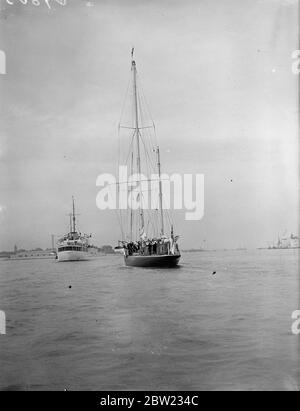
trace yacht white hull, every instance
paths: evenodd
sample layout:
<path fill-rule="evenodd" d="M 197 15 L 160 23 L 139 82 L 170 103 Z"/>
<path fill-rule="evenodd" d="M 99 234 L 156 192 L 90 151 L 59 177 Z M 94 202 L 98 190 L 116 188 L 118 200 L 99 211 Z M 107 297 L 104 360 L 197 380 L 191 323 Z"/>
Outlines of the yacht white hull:
<path fill-rule="evenodd" d="M 79 251 L 72 250 L 68 251 L 62 251 L 57 253 L 57 260 L 58 262 L 75 261 L 85 261 L 90 259 L 91 258 L 91 254 L 85 251 Z"/>
<path fill-rule="evenodd" d="M 125 255 L 124 254 L 124 248 L 114 248 L 114 252 L 117 254 Z"/>

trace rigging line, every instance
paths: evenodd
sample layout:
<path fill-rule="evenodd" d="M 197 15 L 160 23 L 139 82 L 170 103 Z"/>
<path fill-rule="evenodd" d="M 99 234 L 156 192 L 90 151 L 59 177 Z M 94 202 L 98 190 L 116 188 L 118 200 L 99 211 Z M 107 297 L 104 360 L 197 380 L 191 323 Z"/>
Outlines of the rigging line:
<path fill-rule="evenodd" d="M 156 182 L 159 183 L 159 178 L 152 178 L 148 179 L 148 184 L 150 181 L 150 185 L 149 190 L 151 193 L 151 197 L 153 194 L 153 186 L 152 182 Z M 146 162 L 148 166 L 148 160 L 146 155 Z M 149 157 L 149 162 L 151 162 L 151 160 Z M 151 171 L 150 168 L 149 166 L 149 171 Z M 155 173 L 155 170 L 154 171 Z"/>
<path fill-rule="evenodd" d="M 132 202 L 133 202 L 132 195 L 131 196 L 131 203 L 130 208 L 131 206 L 130 215 L 130 238 L 132 241 L 133 231 L 133 217 Z M 132 151 L 131 162 L 131 174 L 133 171 L 133 153 Z"/>
<path fill-rule="evenodd" d="M 148 148 L 143 136 L 142 135 L 140 132 L 141 139 L 144 147 L 145 154 L 146 160 L 148 155 L 149 162 L 151 166 L 153 169 L 154 171 L 155 169 L 154 164 L 153 164 L 151 159 L 149 155 Z M 141 109 L 140 112 L 142 115 L 143 117 L 143 113 Z M 141 107 L 141 103 L 139 100 L 140 105 Z M 140 100 L 140 95 L 139 98 Z"/>
<path fill-rule="evenodd" d="M 159 224 L 159 220 L 158 213 L 157 214 L 158 209 L 152 209 L 152 207 L 148 208 L 150 209 L 145 209 L 147 215 L 148 223 L 148 224 L 150 223 L 152 227 L 153 233 L 152 237 L 156 237 L 159 232 L 159 227 L 158 229 Z M 152 192 L 151 191 L 148 187 L 148 192 Z"/>
<path fill-rule="evenodd" d="M 172 226 L 174 222 L 174 219 L 171 217 L 169 212 L 168 212 L 165 214 L 168 220 L 170 226 Z M 167 211 L 169 211 L 168 209 Z"/>
<path fill-rule="evenodd" d="M 118 211 L 115 209 L 114 211 L 117 217 L 117 219 L 121 232 L 122 238 L 124 238 L 124 234 L 123 225 L 121 213 L 118 213 L 119 209 Z M 111 195 L 110 191 L 109 194 L 110 195 Z"/>
<path fill-rule="evenodd" d="M 170 205 L 170 209 L 165 209 L 164 207 L 165 203 L 166 205 L 165 198 L 162 191 L 162 209 L 163 215 L 165 215 L 168 219 L 170 225 L 172 225 L 174 218 L 173 214 L 173 210 L 171 208 L 171 203 Z M 167 179 L 160 179 L 160 181 L 169 180 Z"/>
<path fill-rule="evenodd" d="M 122 107 L 119 123 L 119 128 L 121 123 L 123 117 L 125 106 L 126 100 L 127 102 L 127 97 L 129 93 L 129 87 L 131 83 L 131 76 L 130 74 L 129 79 L 127 85 L 126 91 L 123 102 Z"/>
<path fill-rule="evenodd" d="M 140 123 L 141 125 L 146 124 L 144 114 L 143 106 L 141 100 L 140 94 L 139 91 L 137 94 L 137 98 L 139 107 L 140 119 L 141 120 Z"/>
<path fill-rule="evenodd" d="M 125 237 L 124 234 L 123 224 L 121 214 L 120 212 L 119 214 L 117 210 L 114 210 L 117 217 L 117 219 L 121 232 L 122 240 Z"/>
<path fill-rule="evenodd" d="M 131 97 L 131 123 L 133 127 L 135 124 L 135 101 L 134 92 L 132 92 Z"/>
<path fill-rule="evenodd" d="M 121 231 L 121 234 L 124 238 L 124 220 L 122 212 L 119 208 L 118 210 L 115 210 L 115 211 L 117 215 L 118 221 Z"/>
<path fill-rule="evenodd" d="M 158 181 L 160 182 L 161 180 L 159 177 Z M 158 217 L 158 212 L 156 215 L 157 219 Z M 159 225 L 159 222 L 156 223 Z M 161 212 L 163 213 L 163 209 Z"/>
<path fill-rule="evenodd" d="M 143 135 L 140 132 L 141 139 L 143 143 L 145 152 L 145 155 L 149 154 L 148 153 L 148 149 L 146 143 L 145 143 Z M 139 103 L 141 107 L 140 111 L 141 115 L 141 120 L 143 123 L 144 119 L 142 107 L 140 100 L 140 96 L 138 96 L 139 100 Z M 145 134 L 147 134 L 146 132 Z M 149 132 L 148 134 L 150 134 Z M 150 162 L 151 164 L 151 161 Z"/>
<path fill-rule="evenodd" d="M 144 137 L 140 133 L 141 139 L 141 140 L 143 144 L 145 155 L 146 160 L 147 160 L 147 156 L 150 164 L 149 170 L 151 167 L 154 172 L 156 169 L 154 161 L 155 160 L 151 158 L 149 152 L 150 151 L 147 147 Z M 153 150 L 154 149 L 150 150 L 153 151 Z"/>
<path fill-rule="evenodd" d="M 147 140 L 147 145 L 149 148 L 150 152 L 152 151 L 155 146 L 155 144 L 153 138 L 154 132 L 154 128 L 152 127 L 149 128 L 143 131 L 146 142 Z"/>
<path fill-rule="evenodd" d="M 147 228 L 146 232 L 149 239 L 150 238 L 149 233 L 149 223 L 152 226 L 153 234 L 155 233 L 155 228 L 154 223 L 152 218 L 151 217 L 150 212 L 147 208 L 146 212 L 147 218 Z"/>
<path fill-rule="evenodd" d="M 145 107 L 147 111 L 151 121 L 154 126 L 154 123 L 151 113 L 150 107 L 147 101 L 142 84 L 142 83 L 139 78 L 140 77 L 138 74 L 138 80 L 140 87 L 139 87 L 141 91 L 141 94 L 143 98 L 145 103 Z"/>
<path fill-rule="evenodd" d="M 159 179 L 143 179 L 139 180 L 130 180 L 119 182 L 106 184 L 106 186 L 120 185 L 125 184 L 131 183 L 135 183 L 149 181 L 159 181 Z M 165 178 L 161 179 L 161 181 L 169 181 L 169 179 L 168 178 Z"/>
<path fill-rule="evenodd" d="M 118 171 L 120 166 L 120 158 L 121 144 L 120 133 L 120 129 L 118 126 L 118 157 L 117 166 L 116 175 L 118 175 Z M 119 225 L 121 230 L 121 236 L 122 234 L 122 228 L 123 224 L 122 221 L 122 217 L 121 214 L 118 220 Z M 118 185 L 118 189 L 117 193 L 119 197 L 119 195 L 120 188 Z"/>
<path fill-rule="evenodd" d="M 144 111 L 147 116 L 147 120 L 148 120 L 148 116 L 151 124 L 151 125 L 147 126 L 150 128 L 153 128 L 154 123 L 149 109 L 148 109 L 146 100 L 145 99 L 145 98 L 143 99 L 143 92 L 142 83 L 140 79 L 140 77 L 138 73 L 136 73 L 136 80 L 138 87 L 138 95 L 141 109 Z M 143 100 L 145 101 L 145 104 L 143 104 Z"/>
<path fill-rule="evenodd" d="M 147 147 L 146 147 L 144 139 L 142 135 L 139 136 L 141 136 L 141 140 L 144 148 L 145 155 L 146 169 L 148 175 L 149 173 L 150 170 L 151 172 L 151 160 L 148 154 Z M 149 165 L 150 162 L 150 167 Z"/>
<path fill-rule="evenodd" d="M 165 203 L 164 198 L 165 197 L 162 197 L 163 203 L 163 210 L 164 216 L 166 216 L 168 221 L 171 226 L 172 224 L 174 219 L 173 216 L 173 210 L 171 208 L 171 203 L 170 205 L 170 209 L 168 209 L 164 208 Z"/>
<path fill-rule="evenodd" d="M 155 221 L 156 225 L 155 230 L 156 230 L 156 234 L 159 238 L 160 234 L 159 223 L 158 210 L 159 209 L 156 209 L 155 212 L 155 217 L 156 215 Z"/>
<path fill-rule="evenodd" d="M 127 87 L 123 102 L 120 118 L 118 126 L 118 170 L 116 171 L 116 175 L 118 175 L 119 171 L 121 156 L 121 135 L 120 131 L 121 123 L 123 120 L 123 118 L 125 107 L 126 102 L 128 98 L 129 93 L 129 89 L 131 82 L 131 74 L 127 83 Z M 121 231 L 122 238 L 124 238 L 124 227 L 123 216 L 120 210 L 119 209 L 119 213 L 115 210 L 116 211 L 118 223 Z M 119 197 L 120 187 L 118 184 L 118 195 Z M 129 153 L 131 149 L 131 148 L 132 142 L 129 148 Z M 133 141 L 133 136 L 132 139 Z"/>
<path fill-rule="evenodd" d="M 128 161 L 130 155 L 133 150 L 133 143 L 135 134 L 135 130 L 132 135 L 131 141 L 128 152 L 125 164 L 127 165 Z"/>
<path fill-rule="evenodd" d="M 130 222 L 129 213 L 130 209 L 129 208 L 126 210 L 125 217 L 125 230 L 126 232 L 124 237 L 130 239 Z"/>
<path fill-rule="evenodd" d="M 131 129 L 136 130 L 136 127 L 118 126 L 120 127 L 118 128 Z M 152 127 L 154 126 L 146 126 L 144 127 L 138 127 L 139 130 L 144 129 L 154 128 Z"/>
<path fill-rule="evenodd" d="M 148 157 L 148 160 L 150 164 L 150 165 L 149 169 L 152 170 L 157 174 L 156 170 L 156 166 L 153 158 L 150 157 L 149 151 L 148 151 L 145 143 L 143 138 L 141 139 L 144 146 L 146 160 Z M 159 179 L 158 180 L 159 182 Z"/>
<path fill-rule="evenodd" d="M 157 221 L 155 217 L 155 210 L 148 210 L 148 214 L 149 216 L 148 218 L 150 223 L 152 227 L 152 232 L 153 230 L 152 235 L 153 233 L 152 237 L 156 236 L 157 230 Z"/>
<path fill-rule="evenodd" d="M 124 227 L 123 216 L 121 212 L 121 210 L 120 209 L 118 214 L 116 211 L 119 227 L 120 225 L 121 233 L 121 234 L 124 239 Z M 119 138 L 119 144 L 118 163 L 118 170 L 116 171 L 116 175 L 119 177 L 120 156 L 121 144 L 120 131 L 120 127 L 118 130 Z M 120 186 L 118 183 L 117 187 L 117 191 L 118 197 L 119 199 L 120 191 Z M 129 154 L 131 148 L 132 142 L 129 148 Z M 133 136 L 132 139 L 133 141 Z"/>
<path fill-rule="evenodd" d="M 136 187 L 129 187 L 133 190 L 130 191 L 137 190 L 137 188 L 139 192 L 140 190 L 138 186 L 134 186 Z M 141 192 L 145 192 L 149 191 L 149 188 L 145 188 L 147 189 L 141 189 Z"/>
<path fill-rule="evenodd" d="M 152 221 L 148 219 L 147 224 L 146 233 L 148 231 L 149 233 L 149 225 L 151 222 Z M 148 238 L 149 238 L 149 237 L 148 236 Z"/>
<path fill-rule="evenodd" d="M 145 167 L 146 165 L 145 170 L 146 176 L 148 176 L 150 169 L 148 162 L 147 155 L 145 155 Z M 142 137 L 141 138 L 142 144 L 144 147 L 144 142 Z M 145 150 L 145 147 L 144 148 Z"/>
<path fill-rule="evenodd" d="M 155 134 L 155 138 L 154 145 L 157 145 L 157 140 L 155 124 L 153 119 L 152 116 L 151 112 L 150 107 L 146 98 L 142 84 L 141 84 L 140 88 L 141 92 L 141 96 L 144 101 L 144 103 L 145 107 L 148 112 L 148 114 L 152 123 L 152 125 L 154 129 Z"/>
<path fill-rule="evenodd" d="M 151 140 L 154 140 L 154 147 L 160 146 L 159 145 L 158 138 L 156 132 L 156 127 L 154 123 L 153 122 L 154 128 L 154 139 Z"/>
<path fill-rule="evenodd" d="M 150 165 L 153 170 L 156 170 L 155 165 L 154 159 L 151 157 L 149 153 L 153 151 L 154 144 L 153 137 L 153 132 L 155 133 L 155 129 L 154 129 L 153 125 L 149 127 L 144 131 L 143 136 L 141 133 L 141 139 L 143 142 L 145 154 L 145 157 L 149 156 L 148 157 L 148 158 Z M 145 119 L 143 107 L 142 97 L 139 93 L 139 104 L 141 108 L 140 110 L 141 116 L 142 121 L 145 122 L 144 117 Z M 150 128 L 154 130 L 152 133 L 150 130 Z"/>

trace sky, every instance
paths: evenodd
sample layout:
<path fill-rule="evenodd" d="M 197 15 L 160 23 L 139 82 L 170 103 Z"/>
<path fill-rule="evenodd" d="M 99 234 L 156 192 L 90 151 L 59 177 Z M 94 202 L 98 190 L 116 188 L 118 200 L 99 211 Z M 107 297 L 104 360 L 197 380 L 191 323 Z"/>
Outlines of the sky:
<path fill-rule="evenodd" d="M 203 173 L 205 178 L 204 217 L 198 221 L 185 221 L 183 210 L 175 213 L 175 230 L 180 236 L 181 248 L 208 248 L 263 247 L 276 240 L 284 231 L 299 233 L 299 218 L 298 76 L 292 73 L 292 52 L 299 48 L 297 0 L 99 0 L 95 1 L 69 0 L 64 7 L 50 0 L 50 10 L 42 0 L 40 6 L 24 5 L 15 0 L 12 6 L 1 0 L 0 27 L 0 49 L 6 53 L 6 75 L 0 75 L 0 250 L 11 250 L 16 243 L 19 248 L 51 247 L 51 234 L 60 235 L 67 230 L 72 194 L 76 199 L 79 225 L 82 231 L 93 234 L 93 243 L 97 245 L 110 244 L 115 245 L 120 237 L 120 229 L 114 210 L 101 211 L 96 206 L 96 179 L 100 173 L 115 173 L 118 146 L 117 127 L 130 72 L 130 52 L 133 45 L 139 74 L 156 127 L 164 173 Z"/>

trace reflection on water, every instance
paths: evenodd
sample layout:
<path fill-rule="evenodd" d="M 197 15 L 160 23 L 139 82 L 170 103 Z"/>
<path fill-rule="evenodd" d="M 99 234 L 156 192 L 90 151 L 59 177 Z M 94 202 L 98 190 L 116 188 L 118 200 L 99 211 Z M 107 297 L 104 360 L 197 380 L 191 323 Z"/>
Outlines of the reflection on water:
<path fill-rule="evenodd" d="M 0 309 L 6 312 L 8 334 L 0 336 L 0 389 L 13 390 L 69 389 L 96 390 L 154 390 L 158 389 L 181 390 L 280 390 L 298 390 L 300 385 L 298 354 L 299 338 L 291 333 L 291 312 L 299 308 L 298 281 L 298 250 L 258 250 L 254 251 L 240 251 L 184 253 L 179 269 L 144 269 L 123 267 L 122 256 L 108 256 L 85 262 L 57 263 L 51 260 L 0 261 Z"/>

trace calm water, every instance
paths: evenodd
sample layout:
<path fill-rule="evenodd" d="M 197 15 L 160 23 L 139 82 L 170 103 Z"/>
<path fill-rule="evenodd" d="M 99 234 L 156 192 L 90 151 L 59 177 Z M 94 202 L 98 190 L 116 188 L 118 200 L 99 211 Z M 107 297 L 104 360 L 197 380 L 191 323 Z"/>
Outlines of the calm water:
<path fill-rule="evenodd" d="M 255 390 L 296 390 L 300 388 L 299 351 L 299 337 L 291 333 L 291 312 L 300 308 L 298 291 L 299 269 L 299 250 L 259 250 L 255 251 L 241 251 L 184 253 L 181 268 L 170 270 L 124 268 L 122 256 L 107 256 L 88 262 L 57 263 L 51 260 L 0 261 L 0 309 L 7 313 L 7 335 L 0 335 L 0 389 L 38 390 L 43 389 L 124 390 L 159 389 L 182 390 Z"/>

